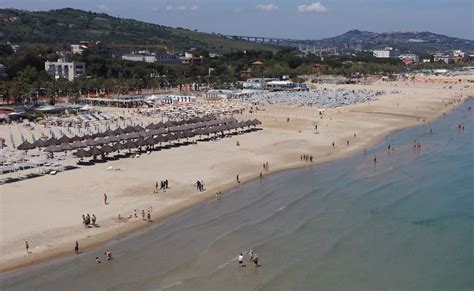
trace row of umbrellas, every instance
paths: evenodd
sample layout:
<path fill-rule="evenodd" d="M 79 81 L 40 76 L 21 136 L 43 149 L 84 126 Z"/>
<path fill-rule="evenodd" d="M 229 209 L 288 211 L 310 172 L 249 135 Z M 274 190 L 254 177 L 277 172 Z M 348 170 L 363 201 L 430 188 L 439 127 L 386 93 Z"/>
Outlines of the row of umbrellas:
<path fill-rule="evenodd" d="M 180 124 L 180 130 L 160 128 L 148 131 L 140 127 L 143 130 L 126 133 L 122 133 L 118 135 L 111 133 L 104 137 L 100 137 L 96 138 L 91 136 L 84 140 L 80 139 L 71 138 L 64 136 L 58 139 L 52 138 L 45 140 L 39 139 L 33 143 L 25 141 L 16 148 L 20 150 L 30 150 L 39 147 L 45 148 L 45 152 L 55 152 L 68 151 L 80 148 L 111 144 L 126 141 L 136 140 L 140 143 L 148 140 L 148 144 L 139 144 L 133 147 L 148 145 L 176 140 L 215 133 L 241 128 L 259 125 L 261 122 L 256 119 L 239 122 L 233 118 L 229 119 L 207 121 L 207 127 L 194 126 L 199 123 L 194 124 L 190 128 Z"/>

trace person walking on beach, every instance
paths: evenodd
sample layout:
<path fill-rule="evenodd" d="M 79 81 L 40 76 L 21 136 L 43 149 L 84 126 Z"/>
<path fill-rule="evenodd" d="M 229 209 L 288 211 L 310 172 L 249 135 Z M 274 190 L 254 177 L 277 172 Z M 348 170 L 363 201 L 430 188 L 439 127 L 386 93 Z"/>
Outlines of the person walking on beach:
<path fill-rule="evenodd" d="M 93 226 L 96 226 L 96 218 L 95 214 L 92 214 L 92 218 L 91 221 Z"/>
<path fill-rule="evenodd" d="M 150 222 L 151 220 L 151 214 L 150 209 L 147 214 L 147 221 Z"/>
<path fill-rule="evenodd" d="M 263 179 L 263 175 L 261 171 L 259 175 L 259 176 L 261 180 Z"/>
<path fill-rule="evenodd" d="M 237 183 L 240 183 L 239 174 L 238 175 L 237 173 L 236 178 Z"/>
<path fill-rule="evenodd" d="M 259 259 L 258 254 L 255 253 L 253 256 L 253 261 L 256 267 L 259 267 Z"/>
<path fill-rule="evenodd" d="M 106 193 L 104 193 L 104 204 L 107 205 L 108 205 L 108 197 Z"/>
<path fill-rule="evenodd" d="M 145 221 L 145 210 L 142 209 L 142 213 L 141 211 L 142 215 L 142 220 Z"/>
<path fill-rule="evenodd" d="M 134 217 L 137 218 L 138 218 L 137 214 L 137 210 L 135 208 L 134 211 Z"/>
<path fill-rule="evenodd" d="M 238 257 L 239 268 L 240 267 L 244 266 L 243 265 L 243 255 L 241 252 Z"/>
<path fill-rule="evenodd" d="M 377 158 L 375 154 L 374 154 L 373 158 L 374 164 L 377 162 Z"/>
<path fill-rule="evenodd" d="M 29 248 L 29 244 L 28 241 L 25 241 L 25 247 L 28 254 L 30 254 Z"/>
<path fill-rule="evenodd" d="M 75 243 L 75 254 L 79 254 L 79 244 L 77 240 Z"/>

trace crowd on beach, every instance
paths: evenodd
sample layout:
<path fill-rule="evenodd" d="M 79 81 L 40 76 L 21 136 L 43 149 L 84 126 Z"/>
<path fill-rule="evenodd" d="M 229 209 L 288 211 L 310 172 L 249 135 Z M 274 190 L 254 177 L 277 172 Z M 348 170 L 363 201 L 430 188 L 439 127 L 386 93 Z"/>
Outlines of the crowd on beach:
<path fill-rule="evenodd" d="M 331 89 L 325 88 L 321 90 L 299 91 L 275 91 L 277 92 L 267 91 L 256 92 L 247 100 L 253 103 L 284 104 L 298 106 L 306 106 L 324 108 L 332 108 L 354 104 L 367 102 L 377 100 L 379 96 L 386 94 L 386 91 L 377 90 L 361 89 L 355 90 L 343 88 Z"/>

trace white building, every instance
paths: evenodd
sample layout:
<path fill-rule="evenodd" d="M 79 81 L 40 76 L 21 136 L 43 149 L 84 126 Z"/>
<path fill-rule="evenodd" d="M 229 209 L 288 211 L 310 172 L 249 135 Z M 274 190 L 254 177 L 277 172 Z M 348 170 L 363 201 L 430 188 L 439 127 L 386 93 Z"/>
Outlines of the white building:
<path fill-rule="evenodd" d="M 81 62 L 67 62 L 63 59 L 58 59 L 58 62 L 51 62 L 49 61 L 45 62 L 45 69 L 48 74 L 52 76 L 56 79 L 60 79 L 64 78 L 72 81 L 81 76 L 85 75 L 86 71 L 86 67 L 85 63 Z"/>
<path fill-rule="evenodd" d="M 196 98 L 195 96 L 191 96 L 173 95 L 169 95 L 164 98 L 164 103 L 169 104 L 185 103 L 189 103 L 196 102 Z"/>
<path fill-rule="evenodd" d="M 419 56 L 414 54 L 401 54 L 400 56 L 399 54 L 399 59 L 405 62 L 409 61 L 414 64 L 420 63 L 419 62 Z"/>
<path fill-rule="evenodd" d="M 381 50 L 373 50 L 373 56 L 377 58 L 388 58 L 397 57 L 399 54 L 399 52 L 390 47 L 386 47 L 385 49 Z"/>
<path fill-rule="evenodd" d="M 156 63 L 157 61 L 156 55 L 140 54 L 127 54 L 122 56 L 122 60 L 125 60 L 139 62 Z"/>

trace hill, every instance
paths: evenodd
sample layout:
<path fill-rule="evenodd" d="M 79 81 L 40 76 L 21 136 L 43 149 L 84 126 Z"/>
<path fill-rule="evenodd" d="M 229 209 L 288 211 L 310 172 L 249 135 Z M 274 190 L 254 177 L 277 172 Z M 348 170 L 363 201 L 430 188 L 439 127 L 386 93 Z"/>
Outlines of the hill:
<path fill-rule="evenodd" d="M 470 40 L 451 37 L 430 32 L 401 32 L 379 33 L 356 30 L 351 30 L 339 36 L 314 41 L 314 45 L 328 47 L 343 47 L 358 41 L 361 42 L 363 49 L 378 49 L 388 46 L 399 49 L 402 51 L 410 51 L 414 53 L 433 53 L 439 51 L 445 51 L 458 49 L 470 52 L 474 52 L 474 41 Z"/>
<path fill-rule="evenodd" d="M 14 9 L 0 9 L 0 43 L 10 42 L 22 45 L 46 45 L 66 48 L 71 44 L 84 40 L 92 40 L 101 41 L 114 48 L 157 48 L 181 51 L 194 47 L 217 53 L 223 53 L 238 50 L 251 50 L 272 49 L 263 45 L 237 40 L 226 39 L 217 35 L 199 32 L 181 28 L 174 28 L 128 19 L 117 18 L 103 13 L 97 13 L 68 8 L 64 9 L 34 12 Z"/>

